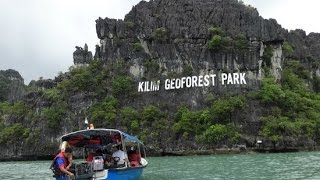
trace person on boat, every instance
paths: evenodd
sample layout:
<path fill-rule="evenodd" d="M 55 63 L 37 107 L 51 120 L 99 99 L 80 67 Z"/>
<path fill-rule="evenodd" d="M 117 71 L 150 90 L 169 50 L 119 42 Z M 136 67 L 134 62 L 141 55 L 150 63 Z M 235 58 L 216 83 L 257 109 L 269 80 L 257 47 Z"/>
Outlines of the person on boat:
<path fill-rule="evenodd" d="M 137 150 L 133 147 L 132 146 L 128 154 L 128 158 L 131 166 L 137 167 L 141 165 L 140 163 L 141 161 L 141 155 L 136 151 Z"/>
<path fill-rule="evenodd" d="M 87 158 L 86 159 L 87 162 L 92 162 L 95 156 L 102 156 L 103 154 L 102 155 L 102 150 L 100 149 L 98 149 L 94 152 L 89 154 Z"/>
<path fill-rule="evenodd" d="M 91 153 L 90 153 L 86 159 L 87 162 L 92 162 L 94 157 L 97 155 L 95 154 L 97 153 L 93 152 Z"/>
<path fill-rule="evenodd" d="M 103 158 L 104 160 L 105 168 L 110 168 L 114 166 L 115 164 L 114 160 L 112 156 L 112 143 L 107 144 L 109 145 L 104 146 L 103 151 Z"/>
<path fill-rule="evenodd" d="M 60 152 L 63 152 L 64 153 L 66 148 L 69 147 L 70 149 L 70 144 L 69 146 L 68 142 L 64 141 L 64 143 L 63 141 L 60 147 Z M 72 155 L 68 158 L 67 162 L 68 160 L 68 167 L 67 165 L 66 170 L 69 170 L 72 165 L 72 159 L 73 161 L 72 156 Z"/>
<path fill-rule="evenodd" d="M 113 146 L 116 145 L 121 145 L 122 144 L 122 140 L 120 139 L 122 139 L 120 134 L 118 133 L 116 134 L 114 134 L 108 135 L 108 138 L 111 139 Z"/>
<path fill-rule="evenodd" d="M 53 166 L 56 179 L 57 180 L 67 180 L 68 178 L 68 176 L 74 176 L 74 174 L 68 170 L 66 169 L 69 165 L 71 163 L 67 160 L 71 158 L 72 156 L 72 150 L 70 147 L 66 147 L 68 148 L 65 148 L 64 152 L 60 152 L 54 159 L 54 161 Z"/>
<path fill-rule="evenodd" d="M 121 145 L 122 143 L 121 139 L 121 135 L 120 134 L 116 134 L 114 137 L 115 139 L 114 140 L 115 142 L 114 143 L 118 145 Z"/>
<path fill-rule="evenodd" d="M 105 168 L 110 168 L 115 167 L 115 162 L 112 156 L 113 155 L 107 154 L 104 156 L 104 162 Z"/>
<path fill-rule="evenodd" d="M 122 150 L 122 145 L 118 145 L 117 147 L 116 145 L 117 151 L 115 151 L 112 155 L 112 156 L 115 160 L 116 161 L 118 166 L 122 166 L 123 164 L 125 167 L 126 163 L 129 167 L 129 163 L 127 153 Z"/>
<path fill-rule="evenodd" d="M 70 145 L 65 141 L 63 142 L 62 142 L 59 148 L 59 151 L 56 155 L 56 156 L 60 153 L 64 153 L 66 148 L 69 147 L 70 149 Z M 72 156 L 70 156 L 67 160 L 68 164 L 67 162 L 68 166 L 64 169 L 69 170 L 70 170 L 70 169 L 72 165 Z M 51 164 L 50 167 L 51 170 L 54 166 L 55 160 L 55 159 L 54 159 Z"/>

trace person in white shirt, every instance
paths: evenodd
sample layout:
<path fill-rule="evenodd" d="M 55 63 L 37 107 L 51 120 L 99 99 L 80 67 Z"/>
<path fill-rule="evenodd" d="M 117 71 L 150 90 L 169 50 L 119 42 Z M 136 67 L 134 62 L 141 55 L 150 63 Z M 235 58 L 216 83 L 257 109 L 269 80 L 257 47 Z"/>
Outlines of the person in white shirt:
<path fill-rule="evenodd" d="M 117 146 L 117 151 L 115 151 L 112 155 L 112 156 L 115 160 L 117 163 L 117 165 L 129 165 L 128 157 L 126 152 L 122 151 L 122 146 L 120 145 Z"/>

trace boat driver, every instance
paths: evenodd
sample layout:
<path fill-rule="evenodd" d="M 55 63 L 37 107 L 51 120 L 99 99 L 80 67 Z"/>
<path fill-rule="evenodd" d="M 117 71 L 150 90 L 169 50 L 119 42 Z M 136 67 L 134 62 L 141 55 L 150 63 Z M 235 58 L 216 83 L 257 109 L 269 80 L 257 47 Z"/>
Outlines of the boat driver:
<path fill-rule="evenodd" d="M 116 145 L 117 151 L 115 151 L 112 155 L 112 156 L 117 163 L 118 166 L 125 166 L 127 163 L 128 167 L 130 165 L 128 159 L 127 153 L 122 150 L 122 145 L 118 145 L 117 147 Z"/>

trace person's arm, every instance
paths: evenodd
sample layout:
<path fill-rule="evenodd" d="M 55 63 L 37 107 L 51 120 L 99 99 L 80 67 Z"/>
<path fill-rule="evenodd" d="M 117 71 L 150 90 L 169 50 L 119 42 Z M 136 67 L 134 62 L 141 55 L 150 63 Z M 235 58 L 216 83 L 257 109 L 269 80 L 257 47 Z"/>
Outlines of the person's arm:
<path fill-rule="evenodd" d="M 63 167 L 59 167 L 60 171 L 70 176 L 74 176 L 75 175 L 71 172 L 67 170 Z"/>
<path fill-rule="evenodd" d="M 59 170 L 64 173 L 70 176 L 74 176 L 75 175 L 64 168 L 64 162 L 61 158 L 57 158 L 57 162 Z"/>
<path fill-rule="evenodd" d="M 66 170 L 69 170 L 72 165 L 72 158 L 71 156 L 68 160 L 69 162 L 68 167 L 67 165 Z"/>

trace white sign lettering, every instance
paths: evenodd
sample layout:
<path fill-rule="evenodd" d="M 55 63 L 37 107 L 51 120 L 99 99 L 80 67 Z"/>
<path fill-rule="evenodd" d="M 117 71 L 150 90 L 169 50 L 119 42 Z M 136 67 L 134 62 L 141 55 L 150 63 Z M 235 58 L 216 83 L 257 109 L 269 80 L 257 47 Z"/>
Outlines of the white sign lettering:
<path fill-rule="evenodd" d="M 196 87 L 204 87 L 215 86 L 217 82 L 221 82 L 222 85 L 240 85 L 238 84 L 244 85 L 246 84 L 245 73 L 221 73 L 219 79 L 222 81 L 216 81 L 217 76 L 216 74 L 212 74 L 196 76 L 191 76 L 178 78 L 166 79 L 164 81 L 164 90 L 170 90 L 187 88 Z M 159 91 L 161 83 L 159 79 L 158 81 L 149 81 L 139 82 L 138 88 L 138 92 L 148 92 Z"/>

